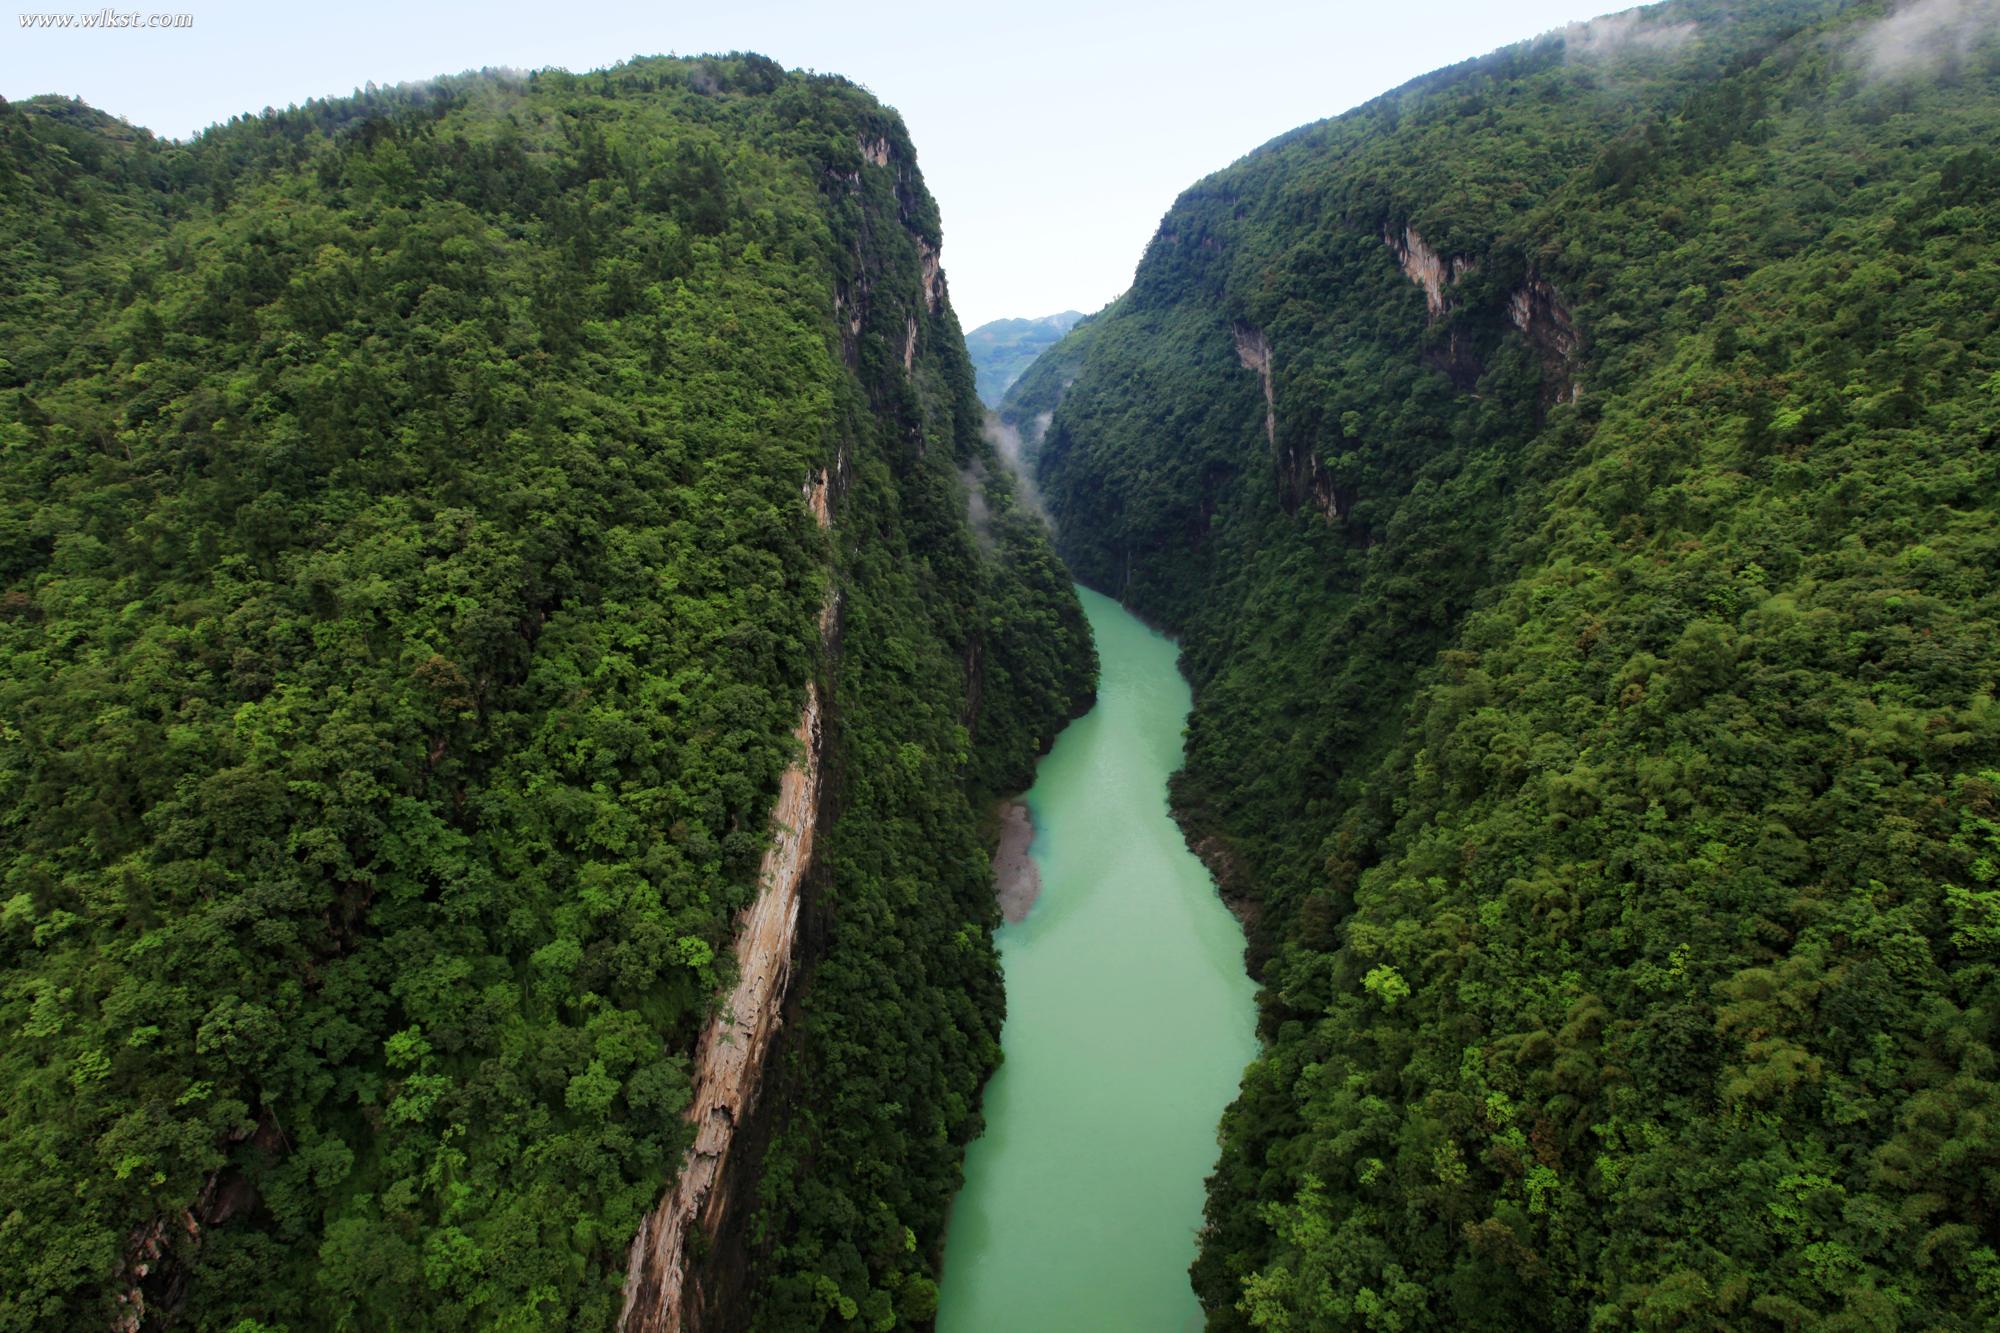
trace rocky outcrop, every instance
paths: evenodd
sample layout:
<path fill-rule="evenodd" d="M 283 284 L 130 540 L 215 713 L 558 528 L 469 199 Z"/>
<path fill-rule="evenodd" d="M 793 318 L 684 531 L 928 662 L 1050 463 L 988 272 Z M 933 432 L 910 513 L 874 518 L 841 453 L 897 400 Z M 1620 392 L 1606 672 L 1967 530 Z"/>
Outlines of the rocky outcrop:
<path fill-rule="evenodd" d="M 1466 256 L 1446 257 L 1429 245 L 1413 226 L 1405 226 L 1400 234 L 1385 225 L 1381 236 L 1407 277 L 1424 290 L 1428 320 L 1433 326 L 1445 321 L 1454 311 L 1453 290 L 1458 282 L 1477 268 L 1476 260 Z M 1447 375 L 1458 389 L 1470 391 L 1484 369 L 1467 338 L 1454 323 L 1446 328 L 1442 342 L 1427 349 L 1424 361 Z"/>
<path fill-rule="evenodd" d="M 1573 318 L 1552 284 L 1531 270 L 1524 284 L 1507 297 L 1507 321 L 1534 345 L 1541 361 L 1547 390 L 1544 402 L 1577 401 L 1582 390 L 1575 373 L 1580 342 Z M 1381 235 L 1407 277 L 1424 290 L 1429 323 L 1436 325 L 1454 312 L 1453 289 L 1460 280 L 1477 269 L 1477 261 L 1469 257 L 1445 257 L 1428 245 L 1414 227 L 1406 226 L 1400 235 L 1385 224 Z M 1426 352 L 1426 361 L 1445 373 L 1460 390 L 1473 389 L 1485 367 L 1455 326 L 1447 331 L 1442 344 Z"/>
<path fill-rule="evenodd" d="M 172 1238 L 171 1228 L 176 1222 L 185 1229 L 190 1239 L 199 1238 L 199 1229 L 193 1210 L 183 1210 L 172 1223 L 166 1218 L 156 1218 L 128 1235 L 124 1260 L 119 1275 L 118 1309 L 110 1322 L 114 1333 L 137 1333 L 146 1319 L 147 1307 L 145 1284 L 155 1267 L 167 1255 Z"/>
<path fill-rule="evenodd" d="M 834 301 L 836 321 L 845 328 L 845 337 L 850 343 L 858 337 L 865 319 L 866 291 L 864 286 L 851 296 L 844 288 L 836 291 Z M 850 355 L 848 359 L 851 365 L 854 358 Z"/>
<path fill-rule="evenodd" d="M 803 889 L 813 856 L 825 755 L 825 731 L 817 685 L 810 681 L 796 734 L 801 757 L 783 773 L 772 815 L 773 841 L 761 860 L 758 894 L 739 919 L 736 940 L 737 982 L 698 1040 L 693 1067 L 693 1098 L 688 1113 L 696 1134 L 672 1188 L 642 1223 L 630 1249 L 619 1329 L 628 1333 L 675 1333 L 683 1327 L 690 1240 L 697 1230 L 710 1241 L 720 1228 L 730 1192 L 721 1186 L 738 1130 L 755 1104 L 792 975 Z M 823 529 L 831 525 L 829 472 L 824 468 L 805 482 L 802 496 Z M 838 617 L 838 591 L 830 588 L 820 615 L 821 640 L 830 644 Z"/>
<path fill-rule="evenodd" d="M 1263 332 L 1240 320 L 1233 323 L 1232 332 L 1237 353 L 1242 366 L 1259 374 L 1266 404 L 1265 429 L 1268 443 L 1275 448 L 1275 403 L 1272 373 L 1272 354 L 1268 339 Z"/>
<path fill-rule="evenodd" d="M 1266 333 L 1241 320 L 1232 322 L 1232 335 L 1240 364 L 1260 376 L 1266 406 L 1264 429 L 1276 469 L 1279 494 L 1288 511 L 1294 511 L 1303 504 L 1334 520 L 1342 516 L 1344 508 L 1313 447 L 1294 444 L 1281 450 L 1277 442 L 1272 348 Z"/>
<path fill-rule="evenodd" d="M 232 1164 L 210 1173 L 192 1205 L 169 1217 L 158 1217 L 129 1234 L 119 1274 L 120 1289 L 110 1327 L 117 1333 L 135 1333 L 148 1324 L 163 1325 L 171 1321 L 184 1296 L 190 1274 L 189 1259 L 200 1248 L 208 1231 L 255 1210 L 261 1201 L 257 1188 L 238 1165 Z M 268 1162 L 289 1149 L 274 1113 L 267 1112 L 252 1126 L 247 1124 L 225 1138 L 232 1145 L 246 1142 Z"/>
<path fill-rule="evenodd" d="M 1450 312 L 1450 288 L 1476 268 L 1476 261 L 1466 257 L 1445 257 L 1428 245 L 1414 227 L 1405 226 L 1400 236 L 1385 224 L 1382 235 L 1406 275 L 1424 290 L 1430 319 L 1434 324 Z"/>
<path fill-rule="evenodd" d="M 921 270 L 921 289 L 930 313 L 937 316 L 942 310 L 945 298 L 940 257 L 938 251 L 919 235 L 916 241 Z"/>
<path fill-rule="evenodd" d="M 866 164 L 894 170 L 900 217 L 910 232 L 918 254 L 921 297 L 929 314 L 935 317 L 944 310 L 946 294 L 939 252 L 913 223 L 913 193 L 909 171 L 888 139 L 880 136 L 855 140 Z M 857 238 L 855 245 L 857 275 L 852 285 L 838 284 L 833 295 L 836 321 L 841 328 L 847 362 L 858 365 L 857 342 L 868 317 L 872 291 L 871 266 L 863 260 L 861 239 Z M 914 368 L 919 320 L 909 319 L 904 336 L 903 359 L 906 372 Z M 859 173 L 852 173 L 853 187 L 859 187 Z M 845 181 L 850 177 L 835 172 L 836 178 Z"/>
<path fill-rule="evenodd" d="M 1302 506 L 1311 508 L 1329 520 L 1344 518 L 1348 506 L 1338 493 L 1315 451 L 1308 447 L 1289 449 L 1280 461 L 1281 498 L 1289 511 L 1295 511 Z"/>
<path fill-rule="evenodd" d="M 1507 307 L 1509 322 L 1526 336 L 1539 354 L 1548 391 L 1552 400 L 1575 402 L 1581 397 L 1581 385 L 1575 374 L 1580 341 L 1573 317 L 1550 282 L 1532 272 L 1523 286 L 1510 294 Z"/>

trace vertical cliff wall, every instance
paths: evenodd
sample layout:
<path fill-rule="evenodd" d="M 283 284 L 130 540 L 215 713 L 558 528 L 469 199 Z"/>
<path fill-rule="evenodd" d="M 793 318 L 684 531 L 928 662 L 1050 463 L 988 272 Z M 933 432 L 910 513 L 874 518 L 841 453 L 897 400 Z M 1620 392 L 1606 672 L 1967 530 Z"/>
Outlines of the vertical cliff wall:
<path fill-rule="evenodd" d="M 705 1254 L 717 1234 L 733 1192 L 727 1175 L 739 1128 L 753 1112 L 762 1089 L 795 965 L 801 907 L 821 813 L 827 737 L 817 683 L 807 682 L 805 704 L 794 734 L 800 755 L 781 775 L 777 799 L 771 811 L 771 844 L 760 861 L 757 894 L 736 923 L 736 982 L 703 1032 L 694 1052 L 689 1117 L 695 1136 L 670 1190 L 646 1217 L 632 1243 L 618 1325 L 635 1333 L 675 1333 L 686 1324 L 683 1313 L 690 1244 L 699 1232 Z M 830 587 L 819 617 L 820 657 L 830 661 L 838 656 L 839 591 Z M 822 531 L 831 527 L 828 477 L 824 471 L 805 487 L 806 499 Z"/>
<path fill-rule="evenodd" d="M 819 668 L 800 726 L 802 760 L 784 776 L 762 888 L 738 929 L 738 981 L 701 1039 L 689 1115 L 697 1134 L 678 1178 L 634 1238 L 620 1326 L 636 1330 L 807 1326 L 872 1301 L 920 1322 L 963 1144 L 977 1129 L 971 1108 L 996 1055 L 1000 1010 L 990 881 L 974 835 L 976 803 L 1019 782 L 1062 722 L 1088 704 L 1093 667 L 1080 611 L 1038 522 L 1020 507 L 985 435 L 942 269 L 931 206 L 899 128 L 860 140 L 861 167 L 827 174 L 828 205 L 849 248 L 833 301 L 839 351 L 854 388 L 836 461 L 806 492 L 833 554 Z M 826 1262 L 823 1237 L 846 1250 L 846 1220 L 873 1195 L 907 1240 L 858 1271 Z M 890 990 L 905 991 L 903 1013 L 931 1012 L 929 1035 L 909 1042 L 873 1012 Z M 914 1123 L 946 1128 L 946 1139 L 884 1162 L 882 1138 Z M 884 854 L 898 870 L 892 926 L 881 918 Z M 881 1098 L 856 1095 L 859 1059 Z M 983 520 L 976 540 L 967 518 L 976 503 Z M 912 845 L 911 819 L 931 844 Z"/>

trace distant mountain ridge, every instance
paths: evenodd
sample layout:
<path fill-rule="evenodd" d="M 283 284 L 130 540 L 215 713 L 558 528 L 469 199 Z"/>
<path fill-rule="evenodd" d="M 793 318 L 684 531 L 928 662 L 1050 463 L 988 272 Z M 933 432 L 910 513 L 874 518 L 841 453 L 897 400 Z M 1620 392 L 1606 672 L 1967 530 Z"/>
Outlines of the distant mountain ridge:
<path fill-rule="evenodd" d="M 1086 318 L 1080 312 L 1070 310 L 1038 318 L 1006 318 L 985 323 L 965 335 L 966 348 L 975 368 L 977 394 L 990 407 L 997 407 L 1003 395 L 1040 355 Z"/>

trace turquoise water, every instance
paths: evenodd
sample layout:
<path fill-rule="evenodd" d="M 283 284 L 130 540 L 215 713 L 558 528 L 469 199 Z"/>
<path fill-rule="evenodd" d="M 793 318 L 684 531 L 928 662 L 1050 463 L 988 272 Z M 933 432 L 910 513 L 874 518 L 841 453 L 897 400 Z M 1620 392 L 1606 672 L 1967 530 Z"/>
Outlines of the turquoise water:
<path fill-rule="evenodd" d="M 1201 1312 L 1188 1283 L 1207 1176 L 1216 1161 L 1216 1125 L 1255 1049 L 1253 985 L 1243 970 L 1243 935 L 1168 814 L 1165 782 L 1179 764 L 1190 693 L 1176 666 L 1176 647 L 1103 596 L 1079 589 L 1103 666 L 1097 705 L 1062 733 L 1026 796 L 1037 829 L 1030 852 L 1042 875 L 1042 895 L 1025 920 L 998 932 L 1008 996 L 1004 1063 L 985 1092 L 986 1133 L 969 1149 L 964 1186 L 951 1217 L 941 1288 L 939 1333 L 1033 1333 L 1200 1330 Z"/>

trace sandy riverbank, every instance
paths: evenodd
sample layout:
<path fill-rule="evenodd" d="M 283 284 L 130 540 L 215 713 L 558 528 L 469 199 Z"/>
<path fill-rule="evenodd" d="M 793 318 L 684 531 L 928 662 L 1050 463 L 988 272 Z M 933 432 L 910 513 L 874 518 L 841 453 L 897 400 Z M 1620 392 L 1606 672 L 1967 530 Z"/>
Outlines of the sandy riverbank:
<path fill-rule="evenodd" d="M 1002 808 L 999 840 L 993 863 L 995 872 L 997 896 L 1005 918 L 1010 923 L 1022 921 L 1040 893 L 1040 873 L 1028 853 L 1035 830 L 1028 807 L 1021 801 L 1009 801 Z"/>

